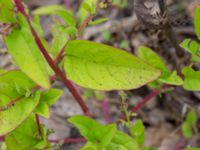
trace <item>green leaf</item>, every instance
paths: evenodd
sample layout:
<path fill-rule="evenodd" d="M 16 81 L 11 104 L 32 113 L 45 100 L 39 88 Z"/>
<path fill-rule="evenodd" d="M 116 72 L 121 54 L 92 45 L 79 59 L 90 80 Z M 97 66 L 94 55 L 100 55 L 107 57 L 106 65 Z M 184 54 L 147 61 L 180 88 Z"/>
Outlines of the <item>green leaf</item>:
<path fill-rule="evenodd" d="M 198 119 L 198 117 L 196 112 L 193 108 L 187 115 L 186 117 L 186 121 L 190 123 L 191 125 L 195 125 Z"/>
<path fill-rule="evenodd" d="M 89 137 L 89 141 L 96 143 L 97 143 L 97 148 L 100 150 L 101 150 L 109 144 L 114 135 L 116 131 L 116 125 L 114 124 L 110 124 L 108 125 L 97 126 L 94 128 L 92 128 L 88 135 Z"/>
<path fill-rule="evenodd" d="M 11 23 L 16 22 L 16 19 L 14 15 L 14 7 L 11 0 L 0 0 L 0 22 L 7 23 Z"/>
<path fill-rule="evenodd" d="M 161 76 L 158 80 L 163 83 L 165 83 L 173 85 L 182 85 L 183 83 L 183 81 L 181 77 L 177 75 L 177 73 L 178 72 L 174 71 L 172 73 Z"/>
<path fill-rule="evenodd" d="M 139 143 L 137 144 L 143 145 L 144 143 L 144 129 L 145 129 L 143 124 L 141 120 L 137 120 L 134 125 L 131 129 L 131 133 L 132 137 L 136 138 L 134 139 Z"/>
<path fill-rule="evenodd" d="M 23 72 L 15 70 L 11 71 L 9 71 L 2 74 L 0 74 L 0 93 L 1 93 L 9 97 L 9 99 L 15 99 L 16 97 L 23 96 L 35 86 L 35 83 L 28 78 Z"/>
<path fill-rule="evenodd" d="M 0 136 L 4 135 L 12 131 L 18 127 L 26 118 L 28 118 L 37 105 L 38 105 L 40 97 L 40 93 L 38 92 L 35 93 L 35 94 L 28 98 L 22 98 L 17 101 L 14 106 L 11 107 L 4 111 L 0 111 L 0 125 L 1 123 L 0 130 Z"/>
<path fill-rule="evenodd" d="M 92 21 L 88 24 L 91 25 L 92 25 L 92 26 L 100 24 L 105 22 L 108 21 L 108 18 L 101 18 L 94 21 Z"/>
<path fill-rule="evenodd" d="M 45 91 L 42 93 L 41 92 L 41 96 L 39 104 L 35 110 L 36 113 L 46 118 L 49 118 L 50 116 L 49 111 L 49 107 L 55 103 L 60 97 L 62 95 L 63 91 L 58 89 L 52 89 Z"/>
<path fill-rule="evenodd" d="M 97 149 L 100 150 L 107 146 L 113 137 L 116 131 L 116 126 L 115 124 L 103 125 L 100 124 L 94 120 L 88 117 L 82 116 L 74 116 L 67 120 L 74 125 L 78 128 L 79 128 L 81 134 L 89 141 L 97 144 Z"/>
<path fill-rule="evenodd" d="M 185 138 L 191 138 L 193 134 L 192 127 L 192 125 L 188 122 L 184 122 L 181 127 L 181 129 L 182 133 Z"/>
<path fill-rule="evenodd" d="M 140 46 L 137 51 L 138 55 L 138 57 L 142 59 L 144 61 L 151 65 L 160 70 L 164 73 L 166 72 L 169 73 L 169 69 L 168 69 L 163 61 L 153 50 L 149 48 L 144 46 Z"/>
<path fill-rule="evenodd" d="M 180 46 L 190 53 L 192 54 L 192 61 L 195 62 L 200 62 L 200 49 L 199 45 L 196 41 L 189 39 L 185 39 L 180 45 Z"/>
<path fill-rule="evenodd" d="M 20 28 L 16 28 L 6 37 L 4 37 L 5 42 L 9 52 L 12 56 L 21 70 L 34 81 L 41 86 L 45 88 L 49 88 L 51 86 L 50 85 L 47 68 L 45 62 L 45 61 L 36 44 L 28 25 L 25 19 L 21 14 L 20 16 L 20 23 L 21 27 Z"/>
<path fill-rule="evenodd" d="M 99 150 L 97 148 L 97 144 L 91 142 L 87 142 L 84 146 L 84 147 L 80 149 L 82 150 Z"/>
<path fill-rule="evenodd" d="M 195 41 L 190 39 L 186 39 L 179 45 L 193 55 L 199 55 L 200 53 L 199 44 Z"/>
<path fill-rule="evenodd" d="M 63 6 L 57 5 L 47 5 L 49 6 L 44 6 L 37 9 L 33 11 L 33 14 L 36 15 L 49 15 L 54 14 L 60 16 L 65 22 L 67 24 L 71 26 L 75 26 L 76 24 L 76 22 L 74 18 L 70 12 L 66 10 Z"/>
<path fill-rule="evenodd" d="M 68 119 L 68 121 L 78 128 L 80 131 L 81 135 L 85 137 L 86 139 L 90 140 L 89 137 L 90 139 L 89 135 L 91 131 L 91 129 L 101 126 L 101 124 L 92 119 L 88 117 L 79 115 L 76 115 Z"/>
<path fill-rule="evenodd" d="M 139 150 L 139 148 L 135 140 L 124 133 L 119 131 L 117 131 L 114 136 L 110 143 L 109 144 L 106 148 L 106 150 L 116 150 L 114 149 L 121 150 Z"/>
<path fill-rule="evenodd" d="M 197 6 L 196 10 L 195 11 L 194 21 L 195 31 L 198 38 L 200 39 L 200 6 Z"/>
<path fill-rule="evenodd" d="M 53 105 L 61 96 L 63 93 L 63 91 L 59 89 L 52 88 L 52 89 L 45 91 L 41 94 L 41 101 L 42 101 L 46 102 L 49 106 Z"/>
<path fill-rule="evenodd" d="M 160 71 L 148 65 L 139 59 L 137 57 L 126 52 L 109 46 L 92 42 L 80 40 L 75 40 L 69 42 L 66 47 L 66 55 L 64 65 L 66 73 L 69 79 L 81 86 L 88 88 L 100 90 L 128 89 L 134 89 L 142 86 L 156 79 L 161 75 Z"/>
<path fill-rule="evenodd" d="M 156 54 L 152 49 L 142 46 L 141 45 L 138 49 L 138 56 L 143 60 L 149 64 L 162 71 L 162 74 L 158 80 L 159 81 L 163 83 L 165 83 L 173 85 L 182 85 L 183 83 L 182 78 L 178 76 L 176 71 L 174 71 L 171 73 L 162 60 L 159 55 Z"/>
<path fill-rule="evenodd" d="M 44 150 L 47 145 L 47 140 L 45 139 L 43 140 L 40 136 L 38 130 L 38 128 L 36 122 L 35 117 L 36 116 L 32 115 L 27 119 L 16 129 L 11 133 L 7 135 L 6 136 L 6 143 L 9 150 L 28 150 L 26 149 L 33 150 L 39 149 Z M 40 145 L 39 147 L 38 149 L 38 145 Z"/>
<path fill-rule="evenodd" d="M 78 11 L 78 15 L 81 23 L 86 19 L 89 14 L 94 14 L 96 12 L 96 8 L 97 0 L 83 0 Z"/>
<path fill-rule="evenodd" d="M 184 68 L 183 68 L 182 72 L 185 78 L 184 81 L 183 86 L 186 90 L 193 91 L 200 91 L 200 71 L 196 71 L 194 70 L 190 67 L 186 67 Z"/>

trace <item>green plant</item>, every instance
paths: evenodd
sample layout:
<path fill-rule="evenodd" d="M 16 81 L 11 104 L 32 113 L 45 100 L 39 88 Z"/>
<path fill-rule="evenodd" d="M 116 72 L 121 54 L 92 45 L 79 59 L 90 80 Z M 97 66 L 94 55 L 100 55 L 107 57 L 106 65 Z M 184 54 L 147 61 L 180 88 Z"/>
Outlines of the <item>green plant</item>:
<path fill-rule="evenodd" d="M 191 138 L 193 134 L 193 129 L 195 126 L 197 122 L 197 115 L 195 111 L 196 110 L 192 110 L 187 114 L 186 118 L 181 127 L 182 131 L 182 135 L 183 134 L 185 138 Z"/>
<path fill-rule="evenodd" d="M 87 141 L 86 145 L 82 149 L 86 150 L 93 149 L 101 150 L 106 149 L 148 150 L 144 145 L 144 127 L 141 121 L 137 119 L 133 124 L 130 119 L 131 114 L 123 104 L 123 110 L 125 113 L 118 122 L 122 122 L 129 129 L 130 135 L 118 130 L 116 124 L 111 124 L 103 125 L 86 116 L 92 116 L 82 97 L 74 86 L 71 81 L 83 87 L 102 91 L 135 89 L 144 85 L 154 83 L 158 88 L 146 97 L 130 111 L 135 112 L 152 98 L 159 94 L 165 89 L 171 86 L 183 86 L 187 90 L 200 91 L 200 72 L 192 69 L 191 65 L 183 69 L 184 80 L 178 75 L 176 70 L 169 70 L 161 58 L 154 51 L 149 48 L 142 46 L 138 49 L 138 55 L 136 56 L 119 49 L 99 43 L 82 40 L 80 40 L 85 27 L 89 24 L 95 25 L 107 20 L 103 18 L 92 23 L 92 20 L 99 10 L 107 7 L 106 1 L 99 3 L 95 0 L 87 0 L 83 1 L 77 14 L 79 19 L 76 20 L 72 13 L 61 6 L 56 5 L 43 7 L 33 11 L 33 20 L 28 15 L 28 9 L 25 9 L 21 0 L 4 0 L 0 0 L 0 22 L 6 24 L 6 30 L 2 31 L 3 39 L 8 51 L 13 58 L 15 63 L 19 70 L 15 70 L 9 71 L 1 69 L 0 72 L 0 136 L 5 136 L 5 142 L 2 146 L 2 149 L 17 150 L 25 150 L 54 149 L 47 137 L 52 132 L 39 123 L 39 115 L 49 119 L 49 107 L 57 101 L 62 94 L 62 90 L 52 88 L 51 83 L 58 79 L 68 88 L 81 108 L 85 116 L 73 116 L 68 120 L 78 128 Z M 52 23 L 52 32 L 53 38 L 50 48 L 44 38 L 39 19 L 41 15 L 53 15 L 60 16 Z M 198 44 L 189 40 L 186 40 L 180 45 L 191 53 L 194 60 L 199 62 L 199 49 Z M 199 22 L 200 14 L 200 7 L 198 7 L 195 16 L 195 27 L 198 38 L 200 39 L 200 26 Z M 14 12 L 14 5 L 18 9 Z M 64 69 L 67 75 L 63 72 Z"/>

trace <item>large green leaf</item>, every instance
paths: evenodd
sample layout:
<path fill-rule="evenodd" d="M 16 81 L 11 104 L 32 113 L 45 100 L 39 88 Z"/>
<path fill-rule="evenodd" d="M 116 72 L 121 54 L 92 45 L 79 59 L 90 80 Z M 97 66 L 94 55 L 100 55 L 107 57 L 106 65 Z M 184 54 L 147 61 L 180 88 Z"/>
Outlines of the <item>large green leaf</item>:
<path fill-rule="evenodd" d="M 11 71 L 10 71 L 0 74 L 0 93 L 1 93 L 8 96 L 11 99 L 13 99 L 19 96 L 23 96 L 27 94 L 26 93 L 32 90 L 32 89 L 35 85 L 35 83 L 26 76 L 23 72 L 15 70 Z"/>
<path fill-rule="evenodd" d="M 40 97 L 40 93 L 38 92 L 34 93 L 36 94 L 29 96 L 31 97 L 23 98 L 19 99 L 15 104 L 16 105 L 12 106 L 6 110 L 2 111 L 0 111 L 0 136 L 4 135 L 12 131 L 18 127 L 25 119 L 29 117 L 29 116 L 38 104 L 39 102 Z"/>
<path fill-rule="evenodd" d="M 200 39 L 200 6 L 197 6 L 197 7 L 195 11 L 194 23 L 195 27 L 195 31 L 198 38 Z"/>
<path fill-rule="evenodd" d="M 25 19 L 21 14 L 20 16 L 20 28 L 16 28 L 6 37 L 4 39 L 9 52 L 12 56 L 21 70 L 27 75 L 34 81 L 41 86 L 45 88 L 49 88 L 50 84 L 49 80 L 48 73 L 45 61 L 37 46 L 29 28 L 29 27 Z"/>
<path fill-rule="evenodd" d="M 184 75 L 184 79 L 185 77 L 184 81 L 183 86 L 186 90 L 195 91 L 200 91 L 200 71 L 196 71 L 194 70 L 190 67 L 186 67 L 184 68 L 183 68 L 182 72 Z"/>
<path fill-rule="evenodd" d="M 38 15 L 47 15 L 54 14 L 60 16 L 65 22 L 67 24 L 71 26 L 75 26 L 76 24 L 76 22 L 74 18 L 70 12 L 66 10 L 63 6 L 57 5 L 51 5 L 47 6 L 41 7 L 33 11 L 33 14 Z"/>
<path fill-rule="evenodd" d="M 160 76 L 161 72 L 158 70 L 145 63 L 138 58 L 122 50 L 117 49 L 106 45 L 96 43 L 82 40 L 75 40 L 71 41 L 67 44 L 66 51 L 66 55 L 64 64 L 66 73 L 69 79 L 81 86 L 94 89 L 103 90 L 126 89 L 134 89 L 142 86 L 156 79 Z"/>
<path fill-rule="evenodd" d="M 33 150 L 37 150 L 41 149 L 41 150 L 45 149 L 46 146 L 47 148 L 47 141 L 46 137 L 42 138 L 39 134 L 38 129 L 37 123 L 36 125 L 35 115 L 32 115 L 22 123 L 19 127 L 12 132 L 10 134 L 6 135 L 6 144 L 9 150 L 28 150 L 26 149 Z"/>
<path fill-rule="evenodd" d="M 0 22 L 8 23 L 12 22 L 11 23 L 16 21 L 16 19 L 14 15 L 14 7 L 11 0 L 0 0 Z"/>

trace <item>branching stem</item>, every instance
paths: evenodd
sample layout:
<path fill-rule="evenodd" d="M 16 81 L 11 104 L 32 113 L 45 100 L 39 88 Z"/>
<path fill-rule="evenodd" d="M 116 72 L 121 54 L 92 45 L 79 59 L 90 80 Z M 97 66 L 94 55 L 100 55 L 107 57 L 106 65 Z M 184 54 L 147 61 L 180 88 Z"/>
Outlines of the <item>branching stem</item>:
<path fill-rule="evenodd" d="M 46 60 L 51 68 L 52 68 L 55 73 L 60 79 L 64 84 L 70 91 L 76 100 L 79 104 L 83 111 L 85 115 L 91 115 L 89 110 L 85 103 L 80 94 L 76 89 L 72 83 L 67 79 L 65 75 L 61 70 L 56 64 L 53 59 L 52 59 L 43 45 L 37 33 L 32 26 L 27 14 L 26 13 L 22 4 L 21 0 L 14 0 L 14 1 L 19 12 L 26 17 L 28 23 L 31 30 L 33 36 L 38 47 L 39 47 L 40 51 L 43 55 Z"/>

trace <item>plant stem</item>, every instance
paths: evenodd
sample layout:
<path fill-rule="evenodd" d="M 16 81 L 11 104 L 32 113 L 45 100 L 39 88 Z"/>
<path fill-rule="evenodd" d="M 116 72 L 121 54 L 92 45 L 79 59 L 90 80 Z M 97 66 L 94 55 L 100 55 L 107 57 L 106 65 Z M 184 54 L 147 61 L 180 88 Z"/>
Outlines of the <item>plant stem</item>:
<path fill-rule="evenodd" d="M 52 143 L 58 143 L 63 141 L 65 143 L 75 143 L 86 142 L 86 139 L 82 138 L 68 138 L 63 140 L 62 138 L 61 140 L 55 139 L 56 140 L 50 139 L 49 141 Z"/>
<path fill-rule="evenodd" d="M 84 114 L 89 116 L 91 115 L 89 110 L 85 103 L 80 94 L 76 89 L 72 83 L 67 79 L 65 75 L 61 70 L 56 64 L 50 56 L 45 48 L 42 43 L 37 33 L 32 26 L 27 14 L 26 13 L 22 4 L 21 0 L 14 0 L 14 1 L 19 12 L 26 17 L 28 23 L 31 30 L 33 36 L 38 47 L 51 68 L 52 68 L 55 73 L 61 80 L 64 84 L 70 91 L 76 100 L 79 104 L 82 109 L 82 110 L 84 113 Z"/>
<path fill-rule="evenodd" d="M 171 86 L 169 85 L 165 84 L 160 88 L 153 91 L 153 92 L 146 96 L 138 103 L 131 109 L 131 112 L 136 112 L 143 106 L 147 103 L 153 98 L 160 94 L 163 90 L 168 88 Z"/>
<path fill-rule="evenodd" d="M 41 137 L 42 137 L 42 133 L 40 123 L 40 119 L 38 115 L 36 114 L 35 113 L 36 125 L 37 123 L 38 132 L 40 136 Z"/>
<path fill-rule="evenodd" d="M 139 102 L 131 109 L 131 112 L 135 112 L 134 113 L 138 111 L 140 109 L 153 98 L 160 94 L 164 89 L 167 89 L 171 87 L 170 85 L 165 84 L 160 88 L 155 90 L 148 95 L 146 96 Z M 121 121 L 122 120 L 126 120 L 126 116 L 122 115 L 116 122 L 118 125 Z"/>
<path fill-rule="evenodd" d="M 87 18 L 83 21 L 83 23 L 79 25 L 78 31 L 78 35 L 77 38 L 80 39 L 82 38 L 82 35 L 83 31 L 90 22 L 91 20 L 92 22 L 93 17 L 94 19 L 95 14 L 89 14 Z M 99 3 L 100 2 L 97 2 L 96 9 L 96 13 L 100 10 Z M 108 3 L 106 1 L 103 3 Z"/>

